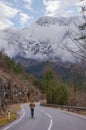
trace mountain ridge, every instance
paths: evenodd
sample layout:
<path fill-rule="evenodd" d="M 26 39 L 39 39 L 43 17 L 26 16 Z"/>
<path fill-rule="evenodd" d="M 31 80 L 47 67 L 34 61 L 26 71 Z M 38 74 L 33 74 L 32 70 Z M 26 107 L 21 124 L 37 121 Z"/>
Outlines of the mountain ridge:
<path fill-rule="evenodd" d="M 35 22 L 28 28 L 23 29 L 19 30 L 14 29 L 10 29 L 2 31 L 0 31 L 0 38 L 1 40 L 0 45 L 0 49 L 3 49 L 8 56 L 14 58 L 12 57 L 21 56 L 26 58 L 30 58 L 38 60 L 50 60 L 55 61 L 59 58 L 63 61 L 70 61 L 74 62 L 74 58 L 73 57 L 65 48 L 66 44 L 67 45 L 71 48 L 76 49 L 76 46 L 70 38 L 69 35 L 71 35 L 72 32 L 73 34 L 78 31 L 74 23 L 74 19 L 75 21 L 79 18 L 78 17 L 66 18 L 60 17 L 62 18 L 45 17 L 41 17 L 43 18 L 40 18 Z"/>

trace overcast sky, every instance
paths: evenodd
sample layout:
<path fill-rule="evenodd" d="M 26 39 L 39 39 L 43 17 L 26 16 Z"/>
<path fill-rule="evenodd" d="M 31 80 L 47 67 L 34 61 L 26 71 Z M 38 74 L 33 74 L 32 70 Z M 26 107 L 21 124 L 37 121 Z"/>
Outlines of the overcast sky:
<path fill-rule="evenodd" d="M 9 27 L 16 28 L 21 28 L 29 26 L 33 21 L 38 19 L 39 17 L 46 16 L 50 16 L 57 17 L 62 16 L 67 17 L 77 15 L 75 16 L 79 15 L 80 10 L 79 5 L 80 5 L 79 2 L 81 0 L 0 0 L 0 30 L 7 28 L 11 28 Z"/>

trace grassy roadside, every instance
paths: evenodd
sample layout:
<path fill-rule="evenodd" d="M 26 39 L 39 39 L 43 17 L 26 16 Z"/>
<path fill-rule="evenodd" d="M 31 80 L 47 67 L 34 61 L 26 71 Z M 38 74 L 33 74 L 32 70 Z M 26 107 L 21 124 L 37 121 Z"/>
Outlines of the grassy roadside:
<path fill-rule="evenodd" d="M 21 109 L 20 104 L 16 104 L 18 105 L 12 105 L 11 107 L 12 111 L 10 117 L 10 119 L 8 119 L 8 115 L 6 114 L 1 115 L 0 118 L 0 127 L 5 125 L 6 124 L 11 122 L 17 118 L 17 111 L 19 111 Z"/>

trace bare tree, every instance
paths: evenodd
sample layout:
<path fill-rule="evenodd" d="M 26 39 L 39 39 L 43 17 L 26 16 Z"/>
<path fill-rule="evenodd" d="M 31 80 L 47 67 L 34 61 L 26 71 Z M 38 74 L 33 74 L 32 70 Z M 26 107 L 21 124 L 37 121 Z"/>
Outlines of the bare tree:
<path fill-rule="evenodd" d="M 69 37 L 72 41 L 74 45 L 75 43 L 76 49 L 70 48 L 67 43 L 66 46 L 65 44 L 66 49 L 77 59 L 86 61 L 86 0 L 80 0 L 81 14 L 81 19 L 80 17 L 76 20 L 74 22 L 75 27 L 77 28 L 77 32 L 73 32 L 75 31 L 72 29 L 70 29 L 69 33 L 68 31 Z M 80 21 L 81 20 L 83 21 Z"/>

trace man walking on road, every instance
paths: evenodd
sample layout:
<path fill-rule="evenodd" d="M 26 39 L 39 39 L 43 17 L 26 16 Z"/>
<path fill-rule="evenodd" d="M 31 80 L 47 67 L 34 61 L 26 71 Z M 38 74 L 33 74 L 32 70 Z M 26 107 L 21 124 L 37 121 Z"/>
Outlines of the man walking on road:
<path fill-rule="evenodd" d="M 31 118 L 33 118 L 34 114 L 34 112 L 35 104 L 33 100 L 31 100 L 30 104 L 29 104 L 31 112 Z"/>

